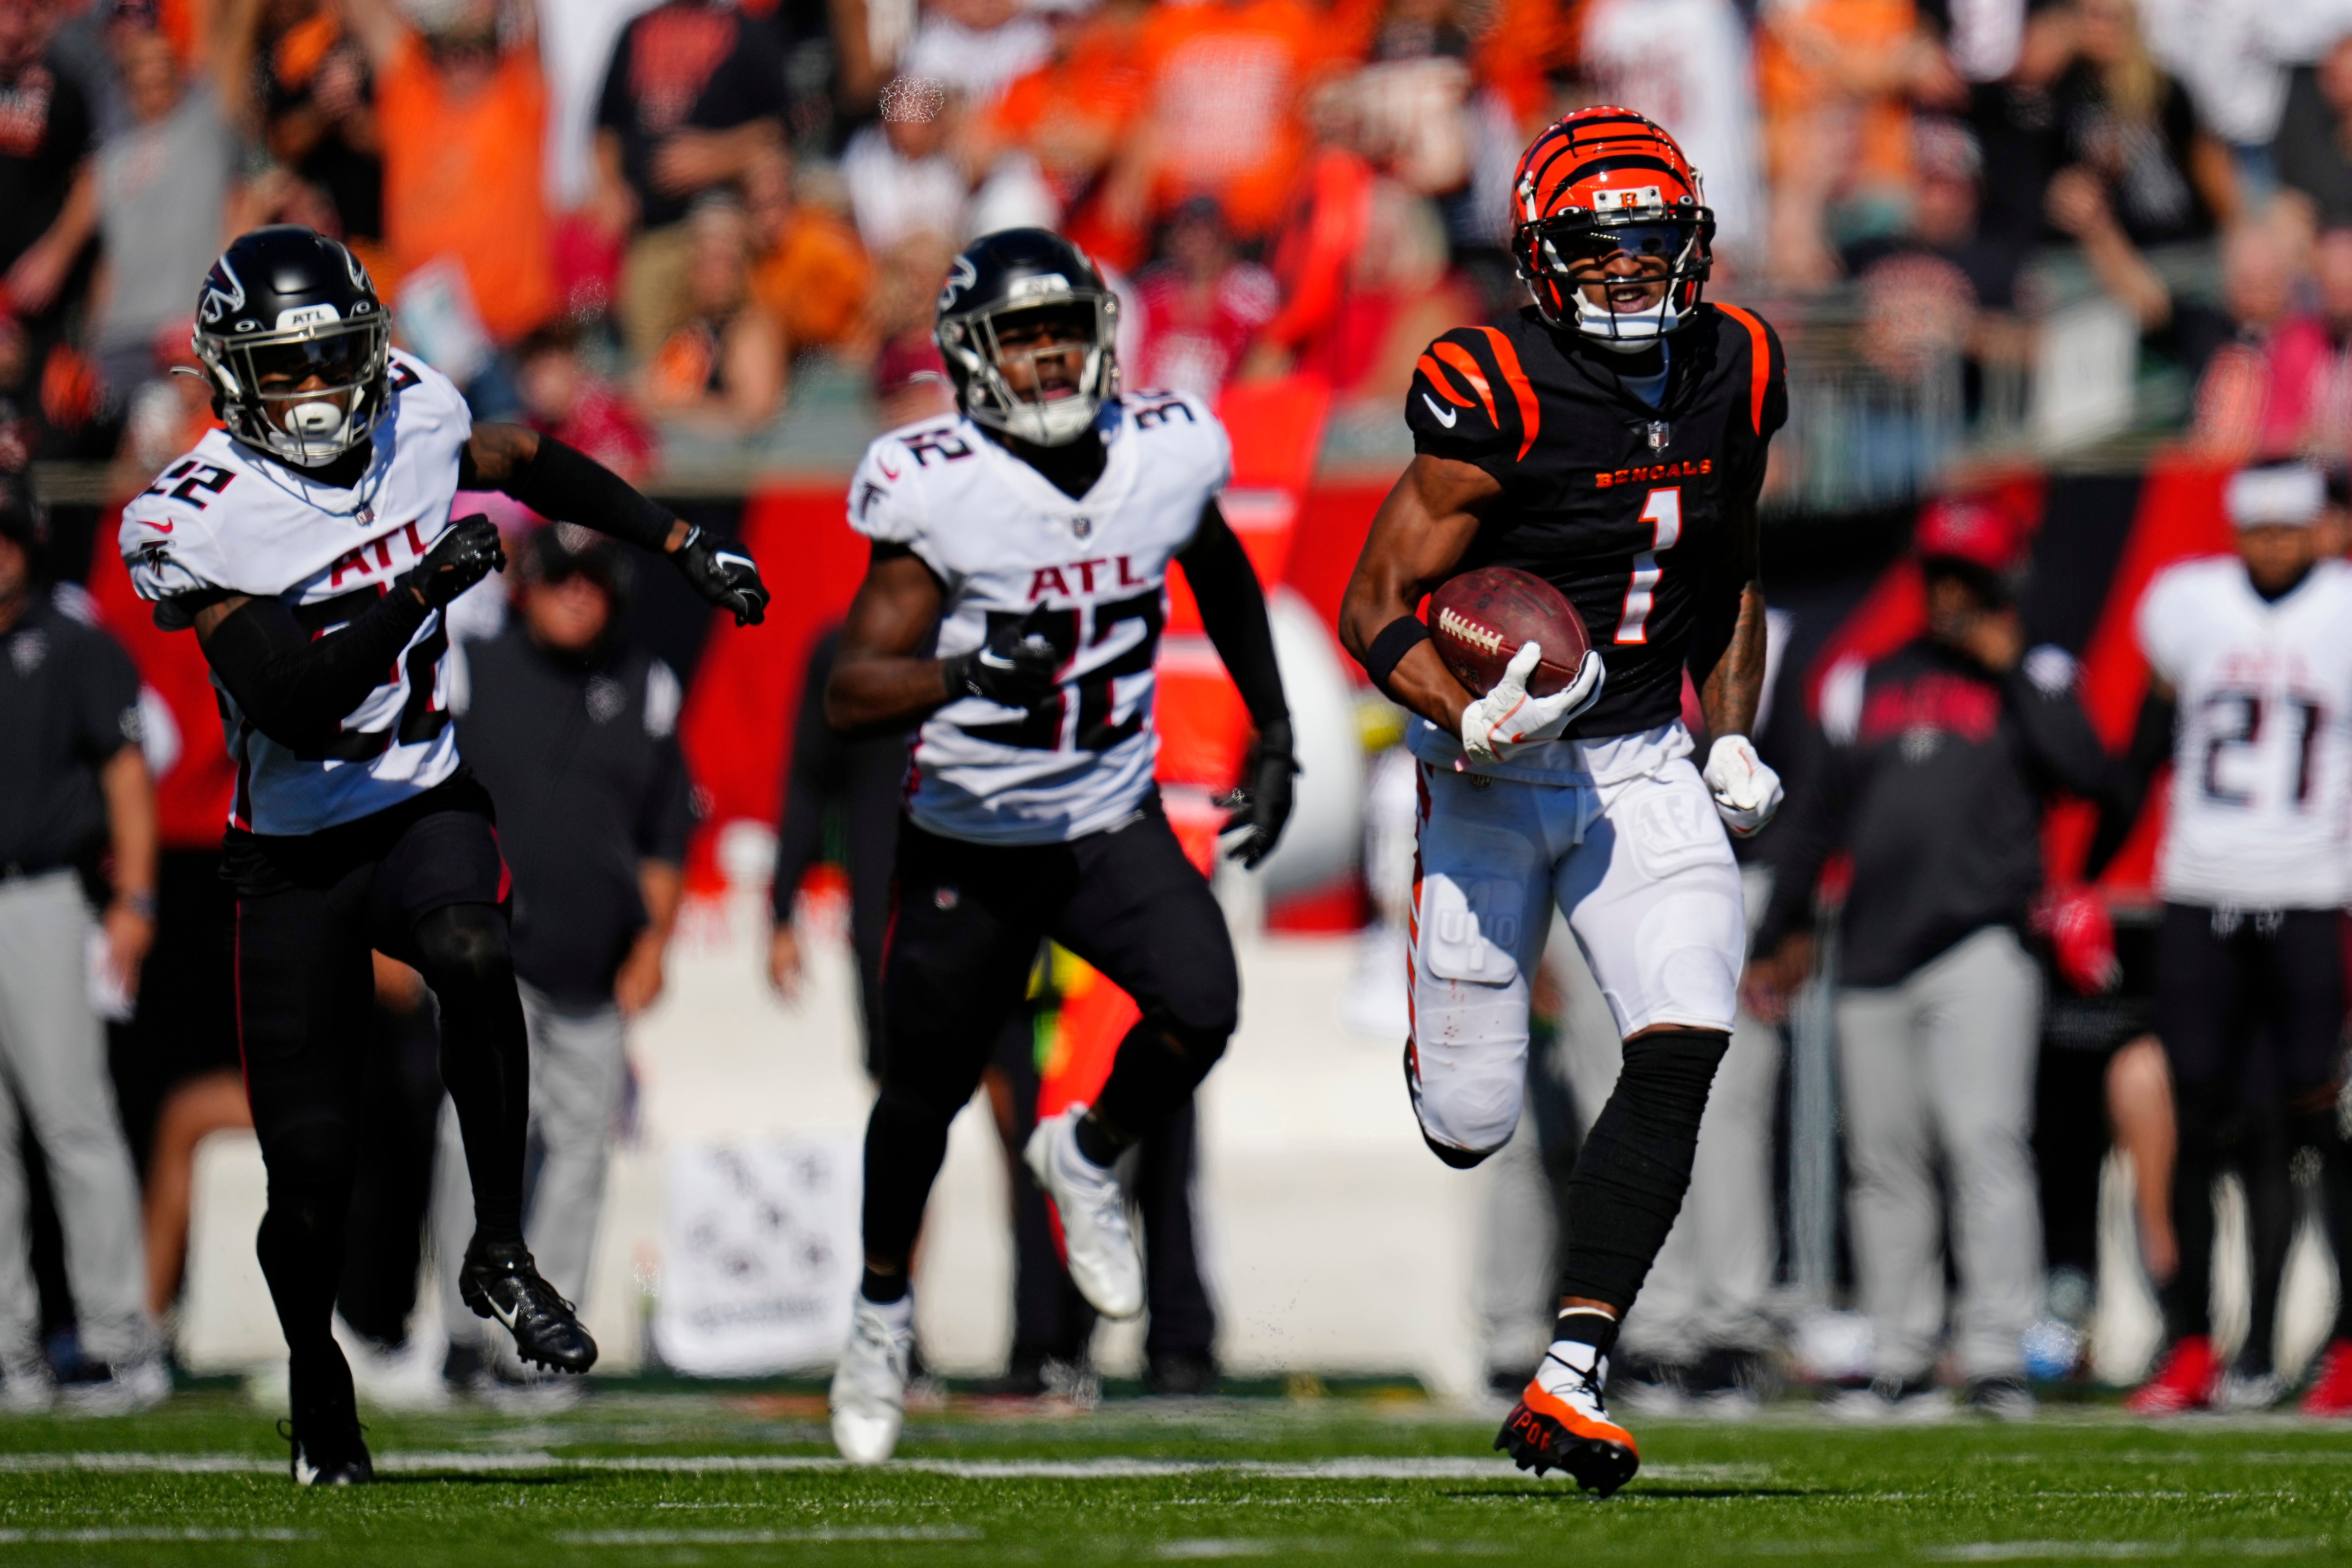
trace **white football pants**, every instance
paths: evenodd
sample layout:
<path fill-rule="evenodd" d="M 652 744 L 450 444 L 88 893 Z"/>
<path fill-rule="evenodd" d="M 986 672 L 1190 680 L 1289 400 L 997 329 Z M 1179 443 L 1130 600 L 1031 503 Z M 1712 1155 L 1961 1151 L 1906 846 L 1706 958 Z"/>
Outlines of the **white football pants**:
<path fill-rule="evenodd" d="M 1528 1047 L 1529 982 L 1541 955 L 1554 903 L 1564 913 L 1622 1039 L 1659 1024 L 1728 1032 L 1733 1024 L 1747 935 L 1740 877 L 1725 831 L 1697 770 L 1685 756 L 1643 775 L 1608 785 L 1537 785 L 1422 765 L 1415 904 L 1410 936 L 1412 1030 L 1407 1051 L 1408 1081 L 1423 1134 L 1433 1145 L 1482 1156 L 1507 1143 L 1518 1121 Z"/>

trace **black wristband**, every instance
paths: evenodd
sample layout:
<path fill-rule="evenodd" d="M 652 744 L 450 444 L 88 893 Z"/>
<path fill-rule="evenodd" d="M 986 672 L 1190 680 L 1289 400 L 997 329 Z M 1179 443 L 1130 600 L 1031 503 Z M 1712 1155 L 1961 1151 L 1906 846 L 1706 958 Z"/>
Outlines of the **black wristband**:
<path fill-rule="evenodd" d="M 1391 622 L 1375 637 L 1362 661 L 1372 682 L 1383 694 L 1394 698 L 1388 683 L 1396 666 L 1416 645 L 1429 640 L 1431 634 L 1420 616 L 1407 614 Z"/>
<path fill-rule="evenodd" d="M 602 464 L 551 436 L 541 434 L 534 456 L 500 489 L 549 520 L 580 524 L 658 553 L 664 553 L 675 518 L 668 510 L 647 498 Z"/>

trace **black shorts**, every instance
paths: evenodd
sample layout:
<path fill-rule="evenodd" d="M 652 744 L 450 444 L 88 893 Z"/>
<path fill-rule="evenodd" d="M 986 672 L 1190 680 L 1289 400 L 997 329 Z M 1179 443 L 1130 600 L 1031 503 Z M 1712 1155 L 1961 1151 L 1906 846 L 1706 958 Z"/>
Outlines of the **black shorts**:
<path fill-rule="evenodd" d="M 2265 1026 L 2274 1059 L 2277 1089 L 2296 1099 L 2333 1082 L 2337 1076 L 2346 1009 L 2343 916 L 2335 910 L 2223 910 L 2200 905 L 2167 904 L 2158 940 L 2157 1023 L 2179 1090 L 2236 1089 L 2243 1080 L 2255 1033 Z"/>
<path fill-rule="evenodd" d="M 886 1082 L 937 1093 L 957 1108 L 969 1097 L 1010 1015 L 1021 1005 L 1042 939 L 1056 941 L 1125 990 L 1143 1012 L 1185 1033 L 1222 1038 L 1233 1029 L 1240 993 L 1234 954 L 1221 908 L 1175 837 L 1155 794 L 1135 816 L 1118 826 L 1066 843 L 1003 847 L 949 838 L 902 822 L 885 965 Z"/>
<path fill-rule="evenodd" d="M 222 875 L 240 899 L 261 897 L 300 889 L 322 893 L 345 882 L 357 870 L 372 867 L 371 897 L 385 910 L 403 911 L 412 920 L 442 907 L 460 902 L 506 903 L 512 883 L 497 842 L 496 814 L 490 795 L 468 771 L 462 769 L 448 780 L 394 807 L 307 836 L 266 836 L 231 827 L 224 837 Z"/>

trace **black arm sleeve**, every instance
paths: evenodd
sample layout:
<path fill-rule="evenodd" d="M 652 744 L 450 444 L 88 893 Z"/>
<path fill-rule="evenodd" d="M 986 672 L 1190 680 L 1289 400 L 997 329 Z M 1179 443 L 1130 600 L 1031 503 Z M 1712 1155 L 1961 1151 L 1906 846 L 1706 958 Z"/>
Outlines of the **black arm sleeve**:
<path fill-rule="evenodd" d="M 1199 605 L 1204 628 L 1234 682 L 1257 728 L 1262 731 L 1274 723 L 1288 721 L 1288 713 L 1263 593 L 1245 551 L 1213 501 L 1205 508 L 1195 537 L 1178 556 Z"/>
<path fill-rule="evenodd" d="M 2085 860 L 2084 880 L 2095 882 L 2125 842 L 2142 812 L 2156 773 L 2172 755 L 2178 708 L 2175 700 L 2152 686 L 2143 700 L 2128 751 L 2114 769 L 2114 784 L 2103 803 L 2099 822 Z"/>
<path fill-rule="evenodd" d="M 800 882 L 822 854 L 824 810 L 829 801 L 841 794 L 840 783 L 848 744 L 824 720 L 823 697 L 837 652 L 840 632 L 837 626 L 823 633 L 811 648 L 794 727 L 792 757 L 781 814 L 772 888 L 772 912 L 778 924 L 789 922 Z"/>
<path fill-rule="evenodd" d="M 401 652 L 431 612 L 405 585 L 397 585 L 343 627 L 314 640 L 297 623 L 289 608 L 275 597 L 257 597 L 227 615 L 203 643 L 205 657 L 229 694 L 260 731 L 285 745 L 299 746 L 334 730 L 384 679 Z"/>
<path fill-rule="evenodd" d="M 576 523 L 659 553 L 663 552 L 675 520 L 673 514 L 593 459 L 549 435 L 541 434 L 534 455 L 499 489 L 549 520 Z"/>

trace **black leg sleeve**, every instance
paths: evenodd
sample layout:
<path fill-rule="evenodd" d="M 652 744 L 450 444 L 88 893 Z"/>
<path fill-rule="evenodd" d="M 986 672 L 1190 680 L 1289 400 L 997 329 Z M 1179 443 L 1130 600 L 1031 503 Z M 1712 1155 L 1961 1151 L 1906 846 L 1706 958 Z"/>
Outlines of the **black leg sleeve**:
<path fill-rule="evenodd" d="M 1143 1015 L 1119 1045 L 1109 1077 L 1093 1102 L 1094 1120 L 1118 1148 L 1152 1135 L 1181 1108 L 1223 1053 L 1237 1021 L 1240 981 L 1228 928 L 1205 879 L 1187 858 L 1155 797 L 1141 816 L 1118 828 L 1073 844 L 1079 885 L 1055 921 L 1053 935 L 1129 994 Z"/>
<path fill-rule="evenodd" d="M 1569 1185 L 1568 1238 L 1559 1293 L 1605 1302 L 1621 1316 L 1633 1303 L 1676 1216 L 1689 1181 L 1698 1131 L 1713 1078 L 1730 1040 L 1725 1032 L 1675 1028 L 1627 1043 L 1620 1079 L 1586 1139 Z"/>
<path fill-rule="evenodd" d="M 944 1154 L 950 1122 L 971 1099 L 1007 1019 L 1021 1001 L 1040 938 L 1033 901 L 1045 875 L 1036 852 L 977 846 L 944 839 L 906 824 L 900 837 L 895 910 L 884 976 L 886 1041 L 880 1092 L 870 1117 L 865 1143 L 864 1239 L 868 1262 L 903 1275 Z"/>
<path fill-rule="evenodd" d="M 505 914 L 493 905 L 460 902 L 433 911 L 415 922 L 415 938 L 420 970 L 439 1004 L 442 1022 L 440 1068 L 458 1118 L 474 1198 L 478 1237 L 492 1242 L 520 1242 L 529 1109 L 529 1056 L 527 1029 L 516 983 Z"/>

